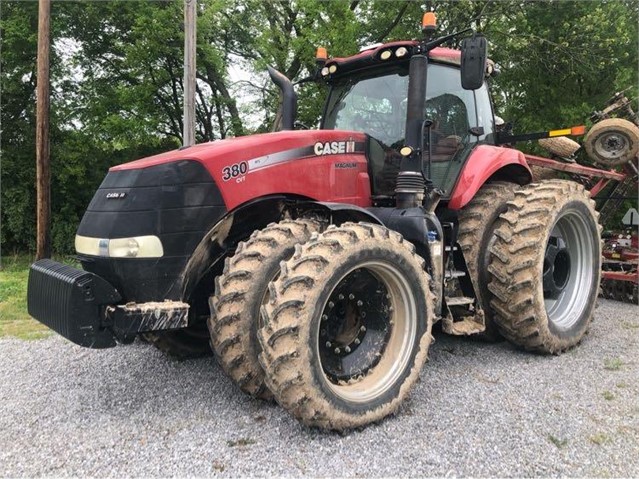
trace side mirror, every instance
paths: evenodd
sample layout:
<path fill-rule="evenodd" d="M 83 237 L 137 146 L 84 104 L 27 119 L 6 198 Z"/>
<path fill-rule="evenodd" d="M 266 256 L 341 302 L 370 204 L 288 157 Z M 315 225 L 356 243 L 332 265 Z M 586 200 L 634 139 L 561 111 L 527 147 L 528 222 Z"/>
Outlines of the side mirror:
<path fill-rule="evenodd" d="M 481 87 L 483 84 L 486 68 L 487 54 L 487 39 L 482 35 L 474 35 L 463 40 L 461 44 L 461 80 L 462 88 L 469 90 L 475 90 Z"/>

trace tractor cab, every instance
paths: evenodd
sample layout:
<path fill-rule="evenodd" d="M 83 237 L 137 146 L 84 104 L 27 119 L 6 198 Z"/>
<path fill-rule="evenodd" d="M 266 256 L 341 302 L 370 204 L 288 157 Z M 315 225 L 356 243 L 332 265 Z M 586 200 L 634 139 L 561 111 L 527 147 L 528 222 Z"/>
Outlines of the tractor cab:
<path fill-rule="evenodd" d="M 329 85 L 330 89 L 326 104 L 321 128 L 363 132 L 369 136 L 368 156 L 373 197 L 378 205 L 380 199 L 394 197 L 398 206 L 418 206 L 430 192 L 436 192 L 437 201 L 449 199 L 467 159 L 478 144 L 494 144 L 494 117 L 485 77 L 494 70 L 487 61 L 487 45 L 483 36 L 474 34 L 462 41 L 461 50 L 442 48 L 442 44 L 470 31 L 468 30 L 433 39 L 436 29 L 435 15 L 427 11 L 422 22 L 423 40 L 395 42 L 366 49 L 351 57 L 328 59 L 324 48 L 318 49 L 317 61 L 319 68 L 317 77 Z"/>
<path fill-rule="evenodd" d="M 405 126 L 408 104 L 409 63 L 410 47 L 415 46 L 413 41 L 380 46 L 352 57 L 332 60 L 323 69 L 330 88 L 321 125 L 322 129 L 361 131 L 369 136 L 369 157 L 374 196 L 392 196 L 402 157 L 400 151 L 405 145 Z M 430 160 L 430 178 L 434 186 L 448 196 L 454 186 L 461 168 L 474 146 L 480 143 L 492 143 L 494 124 L 491 101 L 485 83 L 477 90 L 464 89 L 461 84 L 460 65 L 461 53 L 455 50 L 436 48 L 430 54 L 426 75 L 428 79 L 424 107 L 423 148 L 421 152 L 423 172 Z M 358 68 L 364 54 L 370 58 L 367 66 Z M 336 72 L 330 73 L 332 67 Z"/>

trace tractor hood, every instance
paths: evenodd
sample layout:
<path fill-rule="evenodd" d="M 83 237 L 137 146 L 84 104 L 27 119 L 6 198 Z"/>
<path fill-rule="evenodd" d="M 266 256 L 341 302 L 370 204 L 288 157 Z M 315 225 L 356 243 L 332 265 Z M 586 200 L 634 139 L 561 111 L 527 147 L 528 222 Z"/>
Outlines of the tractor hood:
<path fill-rule="evenodd" d="M 316 196 L 320 192 L 330 192 L 321 181 L 334 175 L 335 168 L 366 171 L 365 151 L 366 147 L 366 135 L 360 132 L 333 130 L 304 130 L 300 131 L 283 131 L 215 141 L 176 150 L 110 168 L 111 173 L 151 168 L 164 164 L 189 160 L 201 164 L 208 172 L 220 189 L 225 205 L 229 210 L 250 199 L 272 194 L 288 194 L 323 200 L 329 199 Z"/>
<path fill-rule="evenodd" d="M 233 138 L 204 143 L 171 151 L 113 167 L 108 171 L 119 171 L 145 168 L 180 160 L 195 160 L 204 164 L 211 174 L 216 177 L 217 168 L 225 166 L 230 162 L 249 161 L 254 160 L 278 153 L 295 151 L 298 156 L 293 153 L 288 153 L 287 158 L 292 160 L 310 156 L 320 156 L 328 154 L 351 153 L 352 151 L 346 151 L 348 141 L 359 143 L 365 143 L 365 134 L 360 132 L 333 130 L 302 130 L 298 131 L 284 131 Z M 332 145 L 336 141 L 339 145 Z"/>

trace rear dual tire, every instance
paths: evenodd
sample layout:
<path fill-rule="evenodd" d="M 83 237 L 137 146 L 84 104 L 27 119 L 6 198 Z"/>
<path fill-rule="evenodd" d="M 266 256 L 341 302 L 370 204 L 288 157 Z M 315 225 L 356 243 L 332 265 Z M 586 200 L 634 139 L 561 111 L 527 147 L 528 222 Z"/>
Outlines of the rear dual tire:
<path fill-rule="evenodd" d="M 494 313 L 490 305 L 490 293 L 488 289 L 488 283 L 489 279 L 487 269 L 489 258 L 488 249 L 493 237 L 498 217 L 507 210 L 507 202 L 514 199 L 517 185 L 505 182 L 493 182 L 483 186 L 467 206 L 462 209 L 458 216 L 459 226 L 458 241 L 463 253 L 471 280 L 480 305 L 483 309 L 486 329 L 479 337 L 487 341 L 496 341 L 502 338 L 493 319 Z"/>
<path fill-rule="evenodd" d="M 601 270 L 601 244 L 597 213 L 587 191 L 582 186 L 570 181 L 552 180 L 526 186 L 515 192 L 515 197 L 508 205 L 508 210 L 498 219 L 494 242 L 490 247 L 490 263 L 488 269 L 491 279 L 488 287 L 492 296 L 491 305 L 495 313 L 495 320 L 502 335 L 515 344 L 525 349 L 548 354 L 558 354 L 576 345 L 581 341 L 591 322 L 599 289 Z"/>

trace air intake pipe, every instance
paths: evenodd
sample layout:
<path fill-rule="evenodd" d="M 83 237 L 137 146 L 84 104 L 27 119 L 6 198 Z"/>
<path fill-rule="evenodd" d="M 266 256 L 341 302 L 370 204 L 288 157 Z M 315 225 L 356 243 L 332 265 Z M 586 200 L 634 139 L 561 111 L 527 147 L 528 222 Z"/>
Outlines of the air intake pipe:
<path fill-rule="evenodd" d="M 268 67 L 268 72 L 271 79 L 278 87 L 282 93 L 282 99 L 281 122 L 280 130 L 293 130 L 294 126 L 297 108 L 297 95 L 294 90 L 292 82 L 284 75 L 280 72 L 269 66 Z"/>
<path fill-rule="evenodd" d="M 426 78 L 428 61 L 427 56 L 422 54 L 411 57 L 409 65 L 408 103 L 405 131 L 405 147 L 401 149 L 404 156 L 401 163 L 396 185 L 396 199 L 398 208 L 418 207 L 423 202 L 426 185 L 426 180 L 423 175 L 422 168 L 423 129 L 426 91 Z"/>

